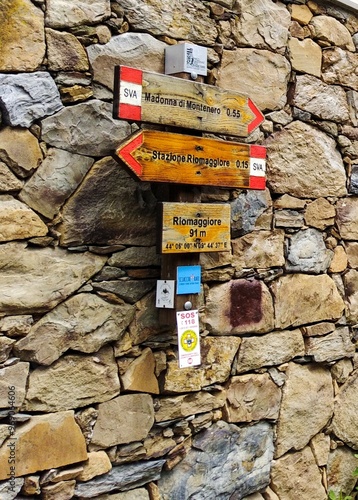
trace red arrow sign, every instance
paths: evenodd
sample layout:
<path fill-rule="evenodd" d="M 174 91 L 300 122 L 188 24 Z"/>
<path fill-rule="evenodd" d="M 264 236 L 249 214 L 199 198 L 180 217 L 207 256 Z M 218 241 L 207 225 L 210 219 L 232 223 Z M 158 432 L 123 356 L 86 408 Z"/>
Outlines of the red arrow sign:
<path fill-rule="evenodd" d="M 132 136 L 117 149 L 115 158 L 123 161 L 140 180 L 155 182 L 168 182 L 197 185 L 207 185 L 256 189 L 265 189 L 265 168 L 266 148 L 262 146 L 223 141 L 213 139 L 149 130 L 142 130 L 137 132 Z"/>
<path fill-rule="evenodd" d="M 114 107 L 113 109 L 114 117 L 134 121 L 140 121 L 217 133 L 246 137 L 262 123 L 264 116 L 250 98 L 234 91 L 166 75 L 148 72 L 124 66 L 118 66 L 115 71 Z"/>

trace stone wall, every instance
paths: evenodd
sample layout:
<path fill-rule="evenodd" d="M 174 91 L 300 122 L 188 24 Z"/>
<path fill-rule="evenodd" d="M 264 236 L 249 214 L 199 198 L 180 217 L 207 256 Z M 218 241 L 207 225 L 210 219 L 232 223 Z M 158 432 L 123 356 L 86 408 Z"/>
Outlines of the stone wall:
<path fill-rule="evenodd" d="M 358 333 L 358 14 L 324 1 L 202 0 L 2 0 L 0 15 L 0 289 L 0 497 L 5 500 L 14 498 L 144 500 L 225 500 L 325 500 L 328 491 L 351 493 L 358 446 L 358 359 L 355 348 Z M 200 254 L 203 284 L 200 300 L 202 365 L 197 368 L 178 369 L 175 329 L 162 325 L 155 304 L 155 283 L 160 274 L 160 258 L 155 252 L 157 202 L 167 199 L 166 185 L 136 182 L 112 156 L 117 146 L 139 126 L 112 118 L 113 68 L 119 63 L 163 74 L 165 47 L 183 40 L 208 47 L 209 73 L 205 82 L 248 94 L 265 114 L 265 121 L 246 141 L 268 146 L 268 188 L 262 191 L 202 187 L 201 201 L 231 204 L 232 252 Z"/>

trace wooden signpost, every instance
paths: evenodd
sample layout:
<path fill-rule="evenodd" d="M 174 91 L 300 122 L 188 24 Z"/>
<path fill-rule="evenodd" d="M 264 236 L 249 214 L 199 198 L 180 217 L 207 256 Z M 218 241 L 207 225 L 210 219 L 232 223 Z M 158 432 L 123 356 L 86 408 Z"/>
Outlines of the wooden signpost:
<path fill-rule="evenodd" d="M 167 254 L 174 253 L 207 252 L 230 251 L 230 205 L 226 204 L 190 203 L 177 203 L 165 202 L 160 204 L 161 208 L 162 224 L 161 240 L 158 246 L 160 253 Z"/>
<path fill-rule="evenodd" d="M 213 139 L 149 130 L 142 130 L 137 132 L 121 145 L 116 152 L 116 157 L 122 160 L 140 180 L 145 181 L 165 182 L 195 185 L 207 185 L 237 188 L 265 189 L 265 168 L 266 148 L 262 146 L 223 141 Z"/>
<path fill-rule="evenodd" d="M 246 137 L 256 129 L 264 120 L 263 115 L 251 99 L 232 90 L 226 90 L 214 86 L 161 74 L 153 73 L 125 66 L 117 66 L 115 70 L 114 93 L 114 117 L 131 121 L 140 121 L 197 130 L 237 136 Z"/>
<path fill-rule="evenodd" d="M 178 268 L 198 266 L 200 252 L 230 251 L 230 204 L 201 204 L 198 186 L 206 185 L 248 189 L 265 189 L 265 169 L 266 149 L 262 146 L 223 141 L 215 139 L 182 134 L 183 129 L 242 137 L 247 137 L 264 121 L 264 116 L 250 98 L 235 91 L 204 84 L 201 77 L 192 81 L 189 74 L 183 74 L 181 78 L 145 71 L 125 66 L 117 66 L 115 70 L 113 118 L 137 122 L 144 122 L 173 127 L 176 133 L 172 133 L 155 130 L 139 130 L 120 145 L 116 151 L 115 158 L 124 162 L 136 177 L 142 181 L 172 183 L 169 196 L 170 201 L 161 204 L 161 231 L 159 235 L 158 250 L 162 255 L 162 266 L 161 277 L 164 283 L 175 281 Z M 197 293 L 180 294 L 176 293 L 173 309 L 160 308 L 160 322 L 170 325 L 176 321 L 174 312 L 192 309 L 189 313 L 194 313 L 197 307 Z"/>

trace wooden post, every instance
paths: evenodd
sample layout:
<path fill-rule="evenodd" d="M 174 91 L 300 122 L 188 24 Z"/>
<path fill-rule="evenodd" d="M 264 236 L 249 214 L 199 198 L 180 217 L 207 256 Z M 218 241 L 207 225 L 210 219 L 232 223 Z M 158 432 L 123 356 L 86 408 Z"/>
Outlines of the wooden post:
<path fill-rule="evenodd" d="M 176 280 L 177 266 L 190 266 L 199 264 L 200 254 L 197 253 L 181 254 L 162 254 L 161 279 L 166 280 Z M 184 304 L 189 300 L 192 304 L 192 309 L 196 309 L 198 305 L 198 294 L 189 294 L 177 295 L 175 292 L 174 299 L 174 309 L 160 309 L 159 314 L 159 319 L 162 324 L 172 327 L 176 326 L 176 312 L 184 309 Z M 197 203 L 201 201 L 201 188 L 184 185 L 171 184 L 169 188 L 169 201 L 176 202 L 195 202 Z M 191 78 L 189 74 L 185 73 L 178 73 L 172 76 L 189 80 Z M 198 77 L 196 81 L 203 84 L 203 77 Z M 183 133 L 183 129 L 176 129 L 176 132 Z M 197 135 L 203 135 L 201 133 Z"/>

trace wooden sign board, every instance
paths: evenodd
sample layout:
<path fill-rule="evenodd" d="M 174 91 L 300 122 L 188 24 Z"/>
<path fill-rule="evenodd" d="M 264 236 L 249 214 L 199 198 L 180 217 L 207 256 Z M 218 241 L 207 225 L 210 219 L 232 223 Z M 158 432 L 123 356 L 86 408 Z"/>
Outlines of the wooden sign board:
<path fill-rule="evenodd" d="M 161 208 L 162 227 L 161 238 L 159 245 L 159 253 L 165 254 L 176 253 L 207 252 L 230 251 L 230 204 L 188 203 L 177 203 L 165 202 L 160 204 Z"/>
<path fill-rule="evenodd" d="M 264 119 L 263 115 L 251 99 L 232 90 L 225 90 L 214 86 L 161 74 L 153 73 L 125 66 L 116 66 L 114 82 L 114 101 L 113 114 L 114 118 L 160 124 L 197 130 L 246 137 L 258 127 Z"/>
<path fill-rule="evenodd" d="M 235 188 L 265 189 L 266 183 L 266 147 L 218 140 L 150 130 L 143 130 L 137 132 L 121 145 L 116 152 L 116 157 L 122 160 L 140 180 L 152 182 L 168 182 L 195 185 L 208 185 Z"/>

